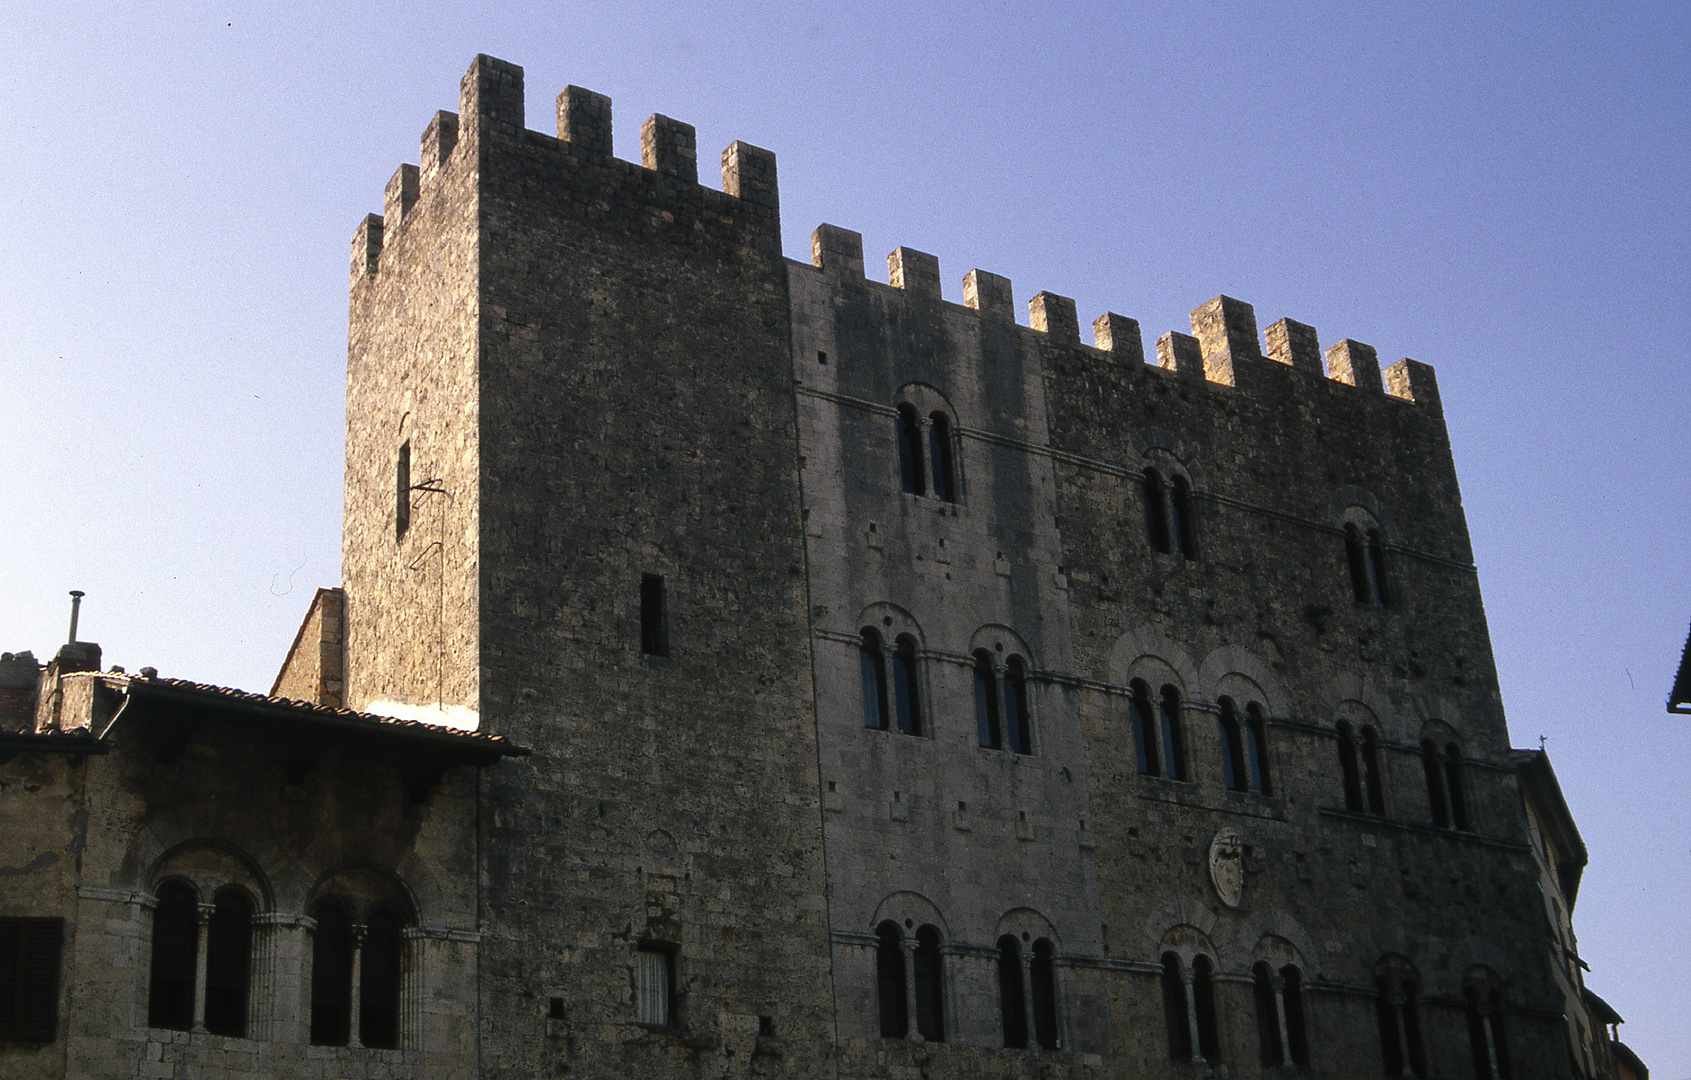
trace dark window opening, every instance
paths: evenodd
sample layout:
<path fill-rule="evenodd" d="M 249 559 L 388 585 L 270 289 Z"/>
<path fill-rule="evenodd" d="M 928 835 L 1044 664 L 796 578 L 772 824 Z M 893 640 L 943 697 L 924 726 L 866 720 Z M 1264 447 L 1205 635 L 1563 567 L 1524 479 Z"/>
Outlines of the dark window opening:
<path fill-rule="evenodd" d="M 669 645 L 665 589 L 663 576 L 643 573 L 641 581 L 640 608 L 641 650 L 644 654 L 661 657 L 669 656 Z"/>
<path fill-rule="evenodd" d="M 913 959 L 918 1033 L 928 1042 L 944 1042 L 945 1031 L 942 1001 L 943 979 L 941 947 L 938 931 L 932 926 L 924 925 L 916 932 L 916 948 Z"/>
<path fill-rule="evenodd" d="M 1036 1039 L 1041 1048 L 1054 1051 L 1059 1047 L 1054 948 L 1049 940 L 1041 938 L 1033 943 L 1032 958 L 1029 972 Z"/>
<path fill-rule="evenodd" d="M 1267 963 L 1259 961 L 1253 967 L 1253 994 L 1259 1041 L 1259 1059 L 1263 1065 L 1276 1066 L 1284 1063 L 1283 1049 L 1281 1039 L 1279 1010 L 1270 969 Z"/>
<path fill-rule="evenodd" d="M 192 1028 L 198 955 L 198 897 L 192 888 L 180 881 L 162 883 L 157 892 L 158 903 L 153 915 L 148 1021 L 150 1027 L 186 1031 Z"/>
<path fill-rule="evenodd" d="M 956 480 L 953 459 L 953 448 L 950 424 L 946 414 L 936 411 L 930 418 L 928 434 L 933 495 L 947 502 L 956 502 Z"/>
<path fill-rule="evenodd" d="M 338 904 L 319 904 L 311 911 L 317 925 L 313 934 L 310 1022 L 310 1042 L 314 1045 L 345 1046 L 351 1040 L 351 986 L 353 959 L 353 931 L 349 915 Z"/>
<path fill-rule="evenodd" d="M 46 1043 L 55 1041 L 59 1003 L 59 984 L 64 927 L 63 918 L 0 917 L 0 1041 Z"/>
<path fill-rule="evenodd" d="M 1164 774 L 1173 780 L 1186 780 L 1182 731 L 1180 719 L 1181 700 L 1178 690 L 1171 685 L 1165 685 L 1161 693 L 1160 710 L 1164 759 Z"/>
<path fill-rule="evenodd" d="M 1199 955 L 1193 961 L 1193 1003 L 1198 1035 L 1198 1051 L 1206 1061 L 1213 1063 L 1221 1060 L 1213 975 L 1213 963 L 1207 956 Z"/>
<path fill-rule="evenodd" d="M 1246 791 L 1249 786 L 1249 768 L 1246 764 L 1244 742 L 1233 701 L 1224 696 L 1219 702 L 1219 730 L 1223 753 L 1223 776 L 1225 785 L 1230 791 Z"/>
<path fill-rule="evenodd" d="M 1129 707 L 1134 739 L 1138 771 L 1144 775 L 1160 775 L 1160 758 L 1157 746 L 1156 729 L 1148 685 L 1142 680 L 1134 680 L 1131 685 Z"/>
<path fill-rule="evenodd" d="M 1301 973 L 1297 967 L 1288 965 L 1281 968 L 1280 973 L 1282 980 L 1282 1002 L 1284 1007 L 1287 1033 L 1288 1051 L 1293 1064 L 1306 1069 L 1309 1065 L 1308 1043 L 1301 989 Z"/>
<path fill-rule="evenodd" d="M 398 1049 L 403 942 L 400 922 L 389 913 L 378 910 L 369 917 L 360 955 L 360 1013 L 359 1040 L 367 1048 Z"/>
<path fill-rule="evenodd" d="M 1431 740 L 1424 740 L 1422 744 L 1422 761 L 1428 792 L 1429 805 L 1433 824 L 1441 828 L 1449 827 L 1450 819 L 1444 780 L 1444 763 L 1435 743 Z"/>
<path fill-rule="evenodd" d="M 666 943 L 642 942 L 636 948 L 636 1003 L 639 1023 L 672 1029 L 680 1026 L 676 972 L 676 950 Z"/>
<path fill-rule="evenodd" d="M 877 990 L 881 1036 L 888 1038 L 904 1038 L 908 1033 L 908 1002 L 906 988 L 905 959 L 901 932 L 896 924 L 889 920 L 877 927 L 876 966 Z"/>
<path fill-rule="evenodd" d="M 915 409 L 908 405 L 900 405 L 897 411 L 897 438 L 901 487 L 904 493 L 920 496 L 926 493 L 922 456 L 921 424 Z"/>
<path fill-rule="evenodd" d="M 1028 1044 L 1027 1016 L 1020 947 L 1016 937 L 1006 934 L 999 939 L 997 966 L 1004 1047 L 1023 1050 Z"/>
<path fill-rule="evenodd" d="M 1368 604 L 1372 602 L 1373 594 L 1362 538 L 1359 529 L 1354 524 L 1347 524 L 1344 531 L 1347 563 L 1355 602 L 1359 604 Z"/>
<path fill-rule="evenodd" d="M 1337 746 L 1341 769 L 1346 810 L 1354 812 L 1363 812 L 1364 804 L 1360 775 L 1357 746 L 1352 728 L 1347 722 L 1341 721 L 1337 725 Z"/>
<path fill-rule="evenodd" d="M 1460 750 L 1456 743 L 1449 743 L 1446 748 L 1445 766 L 1446 772 L 1446 786 L 1450 802 L 1451 822 L 1454 828 L 1465 831 L 1469 828 L 1469 820 L 1465 797 Z"/>
<path fill-rule="evenodd" d="M 396 540 L 402 540 L 408 531 L 411 517 L 411 455 L 409 441 L 405 441 L 399 449 L 396 468 Z"/>
<path fill-rule="evenodd" d="M 1183 476 L 1175 475 L 1170 482 L 1170 499 L 1173 541 L 1178 545 L 1180 555 L 1187 560 L 1195 560 L 1198 556 L 1196 522 L 1189 484 Z"/>
<path fill-rule="evenodd" d="M 548 1019 L 561 1021 L 567 1019 L 565 999 L 561 997 L 549 997 L 548 1002 Z"/>
<path fill-rule="evenodd" d="M 1153 469 L 1145 469 L 1142 481 L 1142 491 L 1145 507 L 1149 543 L 1154 552 L 1168 554 L 1171 550 L 1168 515 L 1164 484 L 1159 474 Z"/>
<path fill-rule="evenodd" d="M 1369 568 L 1373 579 L 1373 597 L 1381 607 L 1392 607 L 1392 594 L 1388 585 L 1387 566 L 1382 535 L 1378 529 L 1370 529 L 1367 535 L 1367 547 Z"/>
<path fill-rule="evenodd" d="M 880 636 L 873 628 L 864 628 L 861 633 L 859 648 L 864 719 L 865 727 L 883 731 L 889 729 L 889 717 L 886 660 Z"/>
<path fill-rule="evenodd" d="M 1006 664 L 1004 712 L 1007 738 L 1010 749 L 1017 754 L 1032 754 L 1031 728 L 1028 705 L 1027 675 L 1025 665 L 1019 657 L 1012 656 Z"/>
<path fill-rule="evenodd" d="M 1377 979 L 1376 1007 L 1383 1062 L 1388 1076 L 1427 1077 L 1424 1046 L 1420 1036 L 1417 1001 L 1419 989 L 1414 980 L 1401 980 L 1389 975 Z"/>
<path fill-rule="evenodd" d="M 991 655 L 984 649 L 974 653 L 973 675 L 978 741 L 980 746 L 991 749 L 1001 749 L 1003 744 L 1000 725 L 997 681 Z"/>
<path fill-rule="evenodd" d="M 247 1023 L 253 934 L 252 929 L 253 908 L 246 896 L 236 889 L 224 889 L 216 895 L 208 927 L 205 1011 L 204 1021 L 207 1031 L 221 1036 L 244 1037 L 247 1033 Z"/>
<path fill-rule="evenodd" d="M 1250 770 L 1249 784 L 1252 789 L 1265 796 L 1271 796 L 1273 792 L 1268 763 L 1266 731 L 1266 719 L 1260 705 L 1252 701 L 1246 708 L 1245 738 L 1247 763 Z"/>
<path fill-rule="evenodd" d="M 1372 727 L 1363 727 L 1361 737 L 1363 776 L 1368 811 L 1377 815 L 1384 815 L 1385 811 L 1383 795 L 1379 740 L 1377 733 Z"/>
<path fill-rule="evenodd" d="M 1177 956 L 1171 952 L 1163 954 L 1161 982 L 1165 1020 L 1170 1056 L 1176 1060 L 1186 1060 L 1192 1057 L 1191 1029 L 1189 1020 L 1185 985 Z"/>
<path fill-rule="evenodd" d="M 899 732 L 911 735 L 921 735 L 923 731 L 922 717 L 918 687 L 919 674 L 915 640 L 907 635 L 901 635 L 895 643 L 894 658 L 894 702 Z"/>

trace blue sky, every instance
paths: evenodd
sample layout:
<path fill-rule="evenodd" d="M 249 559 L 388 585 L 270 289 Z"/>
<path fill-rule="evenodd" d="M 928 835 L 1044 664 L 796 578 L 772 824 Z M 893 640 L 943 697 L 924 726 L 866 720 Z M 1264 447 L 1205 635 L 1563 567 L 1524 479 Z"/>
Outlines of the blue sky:
<path fill-rule="evenodd" d="M 638 159 L 638 122 L 656 111 L 696 124 L 703 162 L 736 137 L 777 151 L 787 253 L 807 259 L 809 231 L 824 220 L 863 232 L 871 263 L 899 244 L 937 253 L 951 299 L 972 266 L 1012 277 L 1019 305 L 1042 288 L 1077 298 L 1083 322 L 1108 308 L 1142 320 L 1148 343 L 1218 292 L 1253 302 L 1262 326 L 1280 316 L 1437 366 L 1515 745 L 1546 743 L 1593 856 L 1575 918 L 1592 985 L 1629 1019 L 1622 1033 L 1663 1080 L 1691 1077 L 1691 817 L 1682 794 L 1691 766 L 1691 722 L 1662 708 L 1691 614 L 1688 336 L 1691 319 L 1691 9 L 1681 5 L 1236 4 L 1199 1 L 1134 5 L 836 4 L 57 4 L 12 5 L 3 15 L 8 159 L 0 183 L 0 647 L 49 653 L 64 637 L 67 589 L 87 589 L 83 636 L 103 643 L 109 663 L 265 690 L 315 587 L 338 581 L 347 245 L 436 109 L 456 109 L 458 78 L 477 51 L 526 67 L 530 126 L 548 130 L 552 95 L 569 82 L 613 96 L 619 155 Z"/>

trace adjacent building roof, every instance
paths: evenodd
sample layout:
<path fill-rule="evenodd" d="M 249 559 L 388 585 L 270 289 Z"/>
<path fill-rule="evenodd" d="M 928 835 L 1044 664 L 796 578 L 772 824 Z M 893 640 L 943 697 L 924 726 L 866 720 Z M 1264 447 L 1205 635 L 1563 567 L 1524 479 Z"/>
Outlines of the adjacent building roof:
<path fill-rule="evenodd" d="M 1556 874 L 1570 913 L 1575 906 L 1581 875 L 1588 861 L 1588 853 L 1545 751 L 1516 749 L 1509 752 L 1516 764 L 1523 795 L 1552 848 Z"/>
<path fill-rule="evenodd" d="M 1681 662 L 1667 705 L 1669 712 L 1691 714 L 1691 632 L 1688 636 L 1684 649 Z"/>

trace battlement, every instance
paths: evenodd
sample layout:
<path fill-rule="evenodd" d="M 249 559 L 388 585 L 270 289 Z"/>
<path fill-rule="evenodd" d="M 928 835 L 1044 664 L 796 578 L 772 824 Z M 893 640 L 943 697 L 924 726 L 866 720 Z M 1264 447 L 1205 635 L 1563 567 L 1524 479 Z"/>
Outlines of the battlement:
<path fill-rule="evenodd" d="M 525 125 L 525 97 L 522 67 L 490 56 L 478 55 L 460 82 L 460 113 L 437 112 L 421 139 L 420 165 L 402 164 L 387 185 L 382 215 L 368 214 L 354 234 L 351 269 L 354 277 L 380 273 L 382 252 L 419 202 L 429 199 L 441 185 L 443 171 L 473 154 L 477 167 L 486 168 L 490 145 L 545 146 L 570 157 L 627 173 L 662 177 L 683 189 L 692 189 L 734 202 L 772 220 L 778 220 L 778 180 L 774 153 L 741 141 L 732 142 L 720 155 L 721 187 L 719 192 L 699 185 L 695 131 L 691 125 L 656 113 L 641 124 L 641 162 L 628 162 L 613 156 L 612 102 L 608 96 L 570 84 L 556 97 L 556 136 L 530 130 Z"/>
<path fill-rule="evenodd" d="M 1171 331 L 1156 341 L 1155 364 L 1172 376 L 1229 387 L 1238 386 L 1238 372 L 1253 365 L 1276 364 L 1311 377 L 1439 410 L 1439 399 L 1432 366 L 1405 358 L 1382 371 L 1374 347 L 1345 338 L 1322 353 L 1315 328 L 1288 318 L 1278 320 L 1259 336 L 1254 309 L 1250 304 L 1222 294 L 1191 311 L 1192 335 Z M 1093 320 L 1093 345 L 1081 343 L 1075 300 L 1042 290 L 1029 301 L 1029 332 L 1046 336 L 1052 344 L 1090 348 L 1122 364 L 1144 364 L 1145 356 L 1139 321 L 1109 311 Z M 843 283 L 866 280 L 861 234 L 825 223 L 812 234 L 812 267 Z M 913 299 L 943 304 L 938 258 L 903 246 L 888 255 L 888 284 Z M 1009 278 L 974 268 L 963 278 L 963 309 L 997 322 L 1014 323 L 1013 287 Z"/>

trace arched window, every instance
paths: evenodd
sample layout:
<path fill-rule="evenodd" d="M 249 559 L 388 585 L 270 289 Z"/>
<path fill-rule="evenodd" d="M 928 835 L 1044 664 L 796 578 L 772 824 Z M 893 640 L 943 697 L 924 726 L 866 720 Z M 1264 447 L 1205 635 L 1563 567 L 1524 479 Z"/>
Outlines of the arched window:
<path fill-rule="evenodd" d="M 1040 1047 L 1046 1050 L 1056 1050 L 1060 1046 L 1057 1009 L 1054 946 L 1046 938 L 1038 938 L 1033 944 L 1030 977 L 1035 1036 Z"/>
<path fill-rule="evenodd" d="M 1271 796 L 1273 792 L 1268 763 L 1266 739 L 1266 719 L 1261 706 L 1254 701 L 1246 705 L 1246 718 L 1244 731 L 1246 744 L 1246 760 L 1250 770 L 1249 783 L 1251 789 L 1265 796 Z"/>
<path fill-rule="evenodd" d="M 1172 547 L 1169 530 L 1168 512 L 1163 481 L 1160 475 L 1155 469 L 1148 468 L 1143 472 L 1142 489 L 1145 508 L 1149 543 L 1154 552 L 1165 554 L 1170 553 Z"/>
<path fill-rule="evenodd" d="M 1447 743 L 1444 763 L 1446 772 L 1446 787 L 1450 803 L 1450 814 L 1452 827 L 1465 831 L 1470 827 L 1466 803 L 1462 771 L 1460 748 L 1455 742 Z"/>
<path fill-rule="evenodd" d="M 1422 741 L 1421 753 L 1423 768 L 1427 785 L 1429 804 L 1433 825 L 1442 828 L 1449 827 L 1450 821 L 1444 778 L 1444 762 L 1436 743 L 1430 738 Z"/>
<path fill-rule="evenodd" d="M 1503 1001 L 1501 993 L 1489 979 L 1470 980 L 1465 990 L 1467 1016 L 1475 1075 L 1480 1080 L 1514 1080 L 1503 1025 Z"/>
<path fill-rule="evenodd" d="M 1184 476 L 1175 474 L 1170 483 L 1171 529 L 1174 542 L 1178 547 L 1180 553 L 1186 560 L 1195 560 L 1198 556 L 1196 521 L 1189 484 Z"/>
<path fill-rule="evenodd" d="M 933 493 L 935 497 L 948 502 L 956 502 L 956 480 L 953 462 L 953 451 L 951 429 L 948 417 L 942 412 L 936 412 L 930 415 L 928 433 L 929 453 Z"/>
<path fill-rule="evenodd" d="M 887 1038 L 904 1038 L 908 1033 L 908 1007 L 904 950 L 901 932 L 896 924 L 888 919 L 877 927 L 876 965 L 877 995 L 880 1018 L 880 1035 Z"/>
<path fill-rule="evenodd" d="M 1382 965 L 1376 980 L 1376 1008 L 1382 1056 L 1386 1075 L 1394 1077 L 1427 1077 L 1424 1045 L 1421 1040 L 1418 1012 L 1419 985 L 1407 963 L 1399 958 L 1393 958 Z"/>
<path fill-rule="evenodd" d="M 997 967 L 1004 1046 L 1015 1049 L 1027 1048 L 1028 1043 L 1027 1015 L 1024 991 L 1020 944 L 1014 935 L 1005 934 L 998 941 Z"/>
<path fill-rule="evenodd" d="M 1367 531 L 1367 551 L 1369 568 L 1373 581 L 1373 599 L 1382 607 L 1392 607 L 1392 594 L 1388 585 L 1387 566 L 1382 535 L 1378 528 Z"/>
<path fill-rule="evenodd" d="M 1301 989 L 1301 972 L 1295 965 L 1285 965 L 1280 970 L 1281 983 L 1280 994 L 1285 1020 L 1289 1056 L 1294 1065 L 1305 1068 L 1309 1066 L 1308 1042 Z"/>
<path fill-rule="evenodd" d="M 865 727 L 878 730 L 889 730 L 886 659 L 879 634 L 872 628 L 864 628 L 861 632 L 859 644 L 863 710 Z"/>
<path fill-rule="evenodd" d="M 1214 986 L 1214 966 L 1209 957 L 1201 954 L 1193 960 L 1193 992 L 1194 1018 L 1196 1022 L 1199 1054 L 1207 1061 L 1213 1063 L 1221 1060 Z"/>
<path fill-rule="evenodd" d="M 911 735 L 920 735 L 924 732 L 918 686 L 917 648 L 914 639 L 908 635 L 901 635 L 896 640 L 894 652 L 894 707 L 899 731 Z"/>
<path fill-rule="evenodd" d="M 216 894 L 208 925 L 205 1008 L 204 1025 L 213 1034 L 243 1038 L 247 1033 L 247 1025 L 252 949 L 253 905 L 240 889 L 226 888 Z"/>
<path fill-rule="evenodd" d="M 1249 785 L 1249 768 L 1246 762 L 1244 739 L 1232 699 L 1224 696 L 1219 702 L 1219 731 L 1222 750 L 1224 782 L 1227 788 L 1234 791 L 1246 791 Z"/>
<path fill-rule="evenodd" d="M 1006 663 L 1006 673 L 1004 683 L 1004 711 L 1006 732 L 1009 748 L 1016 754 L 1032 754 L 1031 726 L 1028 705 L 1027 676 L 1025 662 L 1018 656 L 1011 656 Z"/>
<path fill-rule="evenodd" d="M 1353 730 L 1348 722 L 1342 720 L 1337 723 L 1337 746 L 1340 763 L 1346 809 L 1355 812 L 1363 812 L 1365 805 L 1361 782 L 1357 745 Z"/>
<path fill-rule="evenodd" d="M 310 1030 L 310 1042 L 314 1045 L 342 1046 L 351 1042 L 351 1022 L 353 954 L 353 926 L 347 910 L 337 902 L 320 902 L 310 911 L 316 925 L 312 940 L 312 964 Z"/>
<path fill-rule="evenodd" d="M 1134 680 L 1130 687 L 1129 706 L 1138 770 L 1143 775 L 1159 775 L 1161 764 L 1156 735 L 1156 725 L 1148 685 L 1142 680 Z"/>
<path fill-rule="evenodd" d="M 918 1033 L 928 1042 L 943 1042 L 945 1038 L 943 1002 L 943 974 L 940 935 L 932 925 L 924 925 L 917 930 L 914 957 L 914 984 L 916 999 L 916 1017 Z"/>
<path fill-rule="evenodd" d="M 1181 702 L 1179 691 L 1173 685 L 1165 685 L 1162 689 L 1159 710 L 1160 714 L 1164 764 L 1164 775 L 1175 780 L 1185 780 L 1184 750 L 1180 718 Z"/>
<path fill-rule="evenodd" d="M 185 1031 L 192 1029 L 198 959 L 198 896 L 193 888 L 180 881 L 168 881 L 157 888 L 157 905 L 153 913 L 148 1022 L 151 1027 Z"/>
<path fill-rule="evenodd" d="M 1177 1060 L 1191 1059 L 1193 1050 L 1190 1019 L 1187 1004 L 1186 989 L 1178 957 L 1171 951 L 1162 956 L 1161 985 L 1170 1057 Z"/>
<path fill-rule="evenodd" d="M 1369 572 L 1363 540 L 1359 529 L 1353 524 L 1347 524 L 1344 529 L 1346 556 L 1355 602 L 1359 604 L 1370 604 L 1373 600 L 1373 589 L 1369 577 Z"/>
<path fill-rule="evenodd" d="M 974 653 L 973 677 L 979 746 L 991 749 L 1001 749 L 1003 745 L 999 714 L 998 684 L 991 654 L 983 649 Z"/>
<path fill-rule="evenodd" d="M 1275 1066 L 1284 1064 L 1284 1051 L 1281 1034 L 1280 1007 L 1270 967 L 1266 962 L 1259 961 L 1252 967 L 1254 1005 L 1259 1041 L 1259 1055 L 1261 1064 Z"/>
<path fill-rule="evenodd" d="M 916 410 L 907 403 L 897 408 L 897 434 L 901 487 L 904 493 L 920 496 L 926 494 L 923 465 L 921 423 Z"/>
<path fill-rule="evenodd" d="M 1382 816 L 1385 812 L 1383 794 L 1379 739 L 1377 732 L 1371 727 L 1365 726 L 1361 733 L 1361 752 L 1363 768 L 1363 780 L 1367 811 Z"/>
<path fill-rule="evenodd" d="M 399 1019 L 403 945 L 401 921 L 387 911 L 379 909 L 370 914 L 363 939 L 360 959 L 359 1020 L 359 1041 L 364 1047 L 395 1049 L 399 1046 Z"/>

